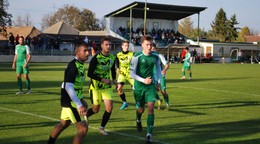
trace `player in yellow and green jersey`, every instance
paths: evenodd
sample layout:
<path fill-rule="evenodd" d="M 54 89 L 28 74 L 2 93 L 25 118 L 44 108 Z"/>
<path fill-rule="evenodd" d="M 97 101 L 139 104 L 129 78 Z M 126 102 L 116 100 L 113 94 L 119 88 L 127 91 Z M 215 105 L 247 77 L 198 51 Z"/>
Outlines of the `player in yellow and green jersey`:
<path fill-rule="evenodd" d="M 141 132 L 142 130 L 141 118 L 144 111 L 145 104 L 147 103 L 147 109 L 148 113 L 147 120 L 147 128 L 146 143 L 151 143 L 153 126 L 154 126 L 154 104 L 156 97 L 157 92 L 156 89 L 161 86 L 160 85 L 160 81 L 155 81 L 155 76 L 153 75 L 157 74 L 157 77 L 160 78 L 161 76 L 160 58 L 157 52 L 153 52 L 151 51 L 152 45 L 152 40 L 153 40 L 151 36 L 143 36 L 141 40 L 143 49 L 143 51 L 137 52 L 132 59 L 130 69 L 130 74 L 131 76 L 134 80 L 134 95 L 136 103 L 137 108 L 136 111 L 136 122 L 137 130 Z M 156 74 L 154 71 L 154 67 L 156 67 Z"/>
<path fill-rule="evenodd" d="M 123 102 L 123 104 L 120 109 L 121 110 L 126 109 L 124 108 L 128 107 L 128 103 L 127 103 L 125 94 L 122 90 L 123 87 L 126 81 L 128 81 L 133 87 L 134 81 L 130 76 L 130 65 L 132 58 L 134 54 L 133 52 L 129 51 L 129 42 L 127 41 L 123 41 L 121 45 L 122 49 L 122 51 L 118 52 L 116 56 L 116 62 L 118 75 L 117 84 L 117 90 L 120 97 Z"/>
<path fill-rule="evenodd" d="M 26 94 L 30 94 L 31 90 L 29 75 L 29 63 L 31 59 L 31 55 L 29 46 L 24 43 L 24 37 L 22 36 L 20 36 L 18 42 L 19 40 L 19 44 L 15 46 L 15 54 L 12 66 L 13 69 L 16 69 L 17 78 L 18 82 L 19 90 L 16 94 L 23 94 L 22 82 L 21 75 L 23 74 L 25 79 L 26 79 L 27 90 Z"/>
<path fill-rule="evenodd" d="M 88 117 L 99 112 L 101 103 L 103 99 L 103 101 L 105 106 L 105 111 L 103 115 L 101 125 L 99 129 L 100 133 L 104 135 L 109 135 L 109 134 L 106 130 L 105 132 L 105 127 L 110 118 L 112 112 L 113 106 L 113 93 L 112 84 L 114 84 L 117 88 L 116 76 L 115 61 L 115 57 L 114 55 L 110 53 L 111 47 L 111 39 L 107 37 L 101 39 L 101 48 L 102 48 L 101 52 L 96 54 L 91 60 L 89 66 L 88 72 L 88 76 L 90 79 L 90 96 L 92 104 L 92 108 L 88 109 L 87 116 Z"/>

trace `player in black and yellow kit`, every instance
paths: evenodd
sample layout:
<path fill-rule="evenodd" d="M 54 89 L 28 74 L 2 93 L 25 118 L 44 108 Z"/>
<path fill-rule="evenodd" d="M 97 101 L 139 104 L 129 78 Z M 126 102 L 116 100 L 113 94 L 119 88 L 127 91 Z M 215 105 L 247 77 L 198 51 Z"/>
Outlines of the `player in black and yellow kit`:
<path fill-rule="evenodd" d="M 121 45 L 122 49 L 122 51 L 118 52 L 116 56 L 116 61 L 118 76 L 117 83 L 117 87 L 118 93 L 120 97 L 123 102 L 123 104 L 120 109 L 121 110 L 126 109 L 124 108 L 128 107 L 128 104 L 126 100 L 125 94 L 122 90 L 123 87 L 126 81 L 128 81 L 133 87 L 134 81 L 130 76 L 130 65 L 132 58 L 134 54 L 133 52 L 129 51 L 129 42 L 127 41 L 123 41 Z"/>
<path fill-rule="evenodd" d="M 115 57 L 114 55 L 109 53 L 111 49 L 111 39 L 107 37 L 104 38 L 102 38 L 101 43 L 101 48 L 102 48 L 101 52 L 96 54 L 91 60 L 89 66 L 88 73 L 88 77 L 92 78 L 91 79 L 90 86 L 90 96 L 92 104 L 92 108 L 88 109 L 87 116 L 88 117 L 89 117 L 94 114 L 99 112 L 102 99 L 103 99 L 105 106 L 105 111 L 103 115 L 101 125 L 99 130 L 101 134 L 106 135 L 109 133 L 105 131 L 105 127 L 111 115 L 113 107 L 113 93 L 112 84 L 115 84 L 116 87 L 116 78 L 115 61 Z M 111 78 L 112 75 L 112 80 Z"/>
<path fill-rule="evenodd" d="M 65 70 L 64 80 L 61 86 L 61 104 L 62 108 L 61 115 L 61 119 L 58 125 L 55 126 L 50 135 L 49 139 L 47 143 L 51 144 L 55 143 L 56 140 L 62 131 L 68 127 L 71 123 L 76 124 L 77 129 L 77 133 L 75 137 L 74 136 L 73 144 L 80 144 L 83 140 L 88 130 L 88 125 L 84 118 L 84 116 L 86 116 L 87 109 L 87 105 L 86 101 L 83 100 L 82 89 L 83 91 L 83 86 L 85 79 L 85 72 L 84 63 L 88 58 L 89 54 L 88 47 L 86 43 L 81 43 L 76 45 L 76 55 L 75 59 L 70 62 Z"/>

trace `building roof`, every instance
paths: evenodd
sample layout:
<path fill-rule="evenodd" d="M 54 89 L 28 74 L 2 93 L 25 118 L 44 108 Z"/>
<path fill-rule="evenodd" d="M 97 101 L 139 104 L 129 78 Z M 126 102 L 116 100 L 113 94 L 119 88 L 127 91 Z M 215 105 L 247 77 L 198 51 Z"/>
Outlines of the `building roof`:
<path fill-rule="evenodd" d="M 175 20 L 179 20 L 181 19 L 200 12 L 206 9 L 206 7 L 201 7 L 185 6 L 173 5 L 161 4 L 151 3 L 147 3 L 147 13 L 146 18 L 149 19 L 160 19 Z M 143 2 L 134 2 L 125 6 L 106 15 L 104 16 L 107 17 L 130 17 L 130 8 L 132 8 L 132 17 L 135 18 L 144 18 L 144 13 L 145 3 Z"/>
<path fill-rule="evenodd" d="M 105 31 L 80 31 L 79 35 L 88 36 L 106 36 L 107 34 L 107 32 Z"/>
<path fill-rule="evenodd" d="M 20 36 L 23 36 L 24 38 L 28 36 L 29 35 L 31 36 L 29 37 L 34 37 L 39 35 L 40 33 L 41 35 L 41 31 L 36 28 L 33 26 L 20 26 L 18 27 L 13 26 L 7 27 L 6 31 L 8 33 L 6 34 L 12 33 L 16 38 L 17 34 Z M 9 38 L 9 36 L 7 35 L 7 37 L 6 37 L 2 35 L 0 35 L 0 40 L 8 40 Z"/>
<path fill-rule="evenodd" d="M 244 36 L 246 42 L 260 42 L 260 36 Z"/>
<path fill-rule="evenodd" d="M 59 22 L 51 26 L 42 32 L 45 34 L 52 34 L 67 35 L 79 35 L 79 31 L 73 27 L 69 25 L 62 21 Z"/>

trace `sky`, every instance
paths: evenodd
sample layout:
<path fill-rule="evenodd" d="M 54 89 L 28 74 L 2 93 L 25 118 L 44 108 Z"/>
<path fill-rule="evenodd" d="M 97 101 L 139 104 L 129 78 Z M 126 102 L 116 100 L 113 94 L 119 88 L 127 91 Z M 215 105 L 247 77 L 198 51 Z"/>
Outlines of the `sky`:
<path fill-rule="evenodd" d="M 95 13 L 97 18 L 100 19 L 105 15 L 118 9 L 135 1 L 153 3 L 168 4 L 173 5 L 190 6 L 204 7 L 208 8 L 200 13 L 200 28 L 203 28 L 205 30 L 210 30 L 212 21 L 214 21 L 216 15 L 221 7 L 226 13 L 227 18 L 230 19 L 231 16 L 235 14 L 238 22 L 239 22 L 238 27 L 243 27 L 248 26 L 253 33 L 258 34 L 260 33 L 260 0 L 252 0 L 248 1 L 244 0 L 177 0 L 115 0 L 8 0 L 9 3 L 8 12 L 13 15 L 13 21 L 19 16 L 23 17 L 27 14 L 29 14 L 32 20 L 34 26 L 39 29 L 41 28 L 41 20 L 44 15 L 52 13 L 56 11 L 60 8 L 67 4 L 72 5 L 81 9 L 85 8 L 90 10 Z M 196 15 L 191 16 L 191 20 L 193 21 L 193 26 L 197 27 L 198 14 L 194 14 Z"/>

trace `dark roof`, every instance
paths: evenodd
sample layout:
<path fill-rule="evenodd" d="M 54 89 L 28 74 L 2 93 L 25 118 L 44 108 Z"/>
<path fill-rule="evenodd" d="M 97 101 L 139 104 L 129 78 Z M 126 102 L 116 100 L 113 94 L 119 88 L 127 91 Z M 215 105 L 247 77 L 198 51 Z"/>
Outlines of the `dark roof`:
<path fill-rule="evenodd" d="M 200 12 L 206 9 L 206 7 L 201 7 L 185 6 L 173 5 L 161 4 L 151 3 L 147 3 L 147 13 L 146 18 L 149 19 L 160 19 L 175 20 L 179 20 L 181 19 Z M 112 17 L 110 16 L 117 17 L 130 17 L 130 9 L 128 8 L 132 7 L 132 17 L 135 18 L 144 18 L 144 11 L 145 3 L 143 2 L 134 2 L 125 6 L 106 15 L 104 16 L 107 17 Z"/>

